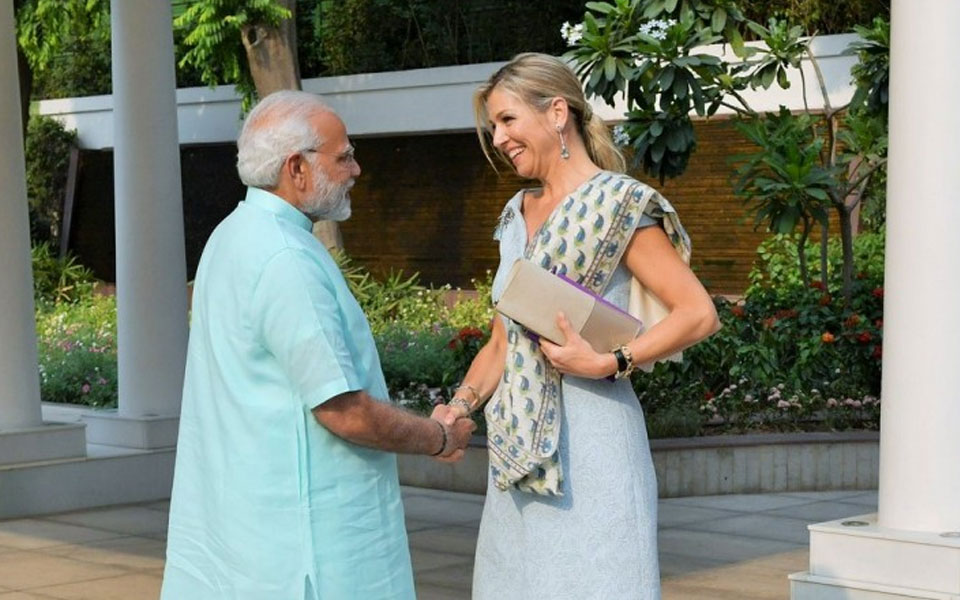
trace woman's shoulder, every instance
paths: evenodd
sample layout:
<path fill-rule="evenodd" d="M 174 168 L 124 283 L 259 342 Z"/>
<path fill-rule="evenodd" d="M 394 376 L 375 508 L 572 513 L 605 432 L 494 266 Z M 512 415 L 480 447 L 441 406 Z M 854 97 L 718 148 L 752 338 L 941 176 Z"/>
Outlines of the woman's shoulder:
<path fill-rule="evenodd" d="M 493 238 L 499 241 L 502 237 L 503 232 L 515 219 L 522 209 L 522 203 L 524 195 L 527 189 L 520 189 L 505 204 L 497 220 Z"/>

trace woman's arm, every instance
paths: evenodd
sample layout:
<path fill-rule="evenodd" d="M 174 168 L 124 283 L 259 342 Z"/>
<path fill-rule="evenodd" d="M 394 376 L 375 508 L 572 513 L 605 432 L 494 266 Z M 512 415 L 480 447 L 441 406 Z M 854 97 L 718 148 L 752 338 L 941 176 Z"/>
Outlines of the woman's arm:
<path fill-rule="evenodd" d="M 634 364 L 641 364 L 665 357 L 692 345 L 719 330 L 720 324 L 711 298 L 686 263 L 680 258 L 662 229 L 652 226 L 635 231 L 623 258 L 628 269 L 643 285 L 657 296 L 670 311 L 668 316 L 628 344 Z M 554 366 L 562 372 L 585 377 L 600 378 L 617 372 L 617 360 L 611 352 L 598 353 L 584 340 L 572 330 L 562 314 L 557 320 L 568 342 L 562 347 L 546 341 L 541 341 L 541 348 Z"/>
<path fill-rule="evenodd" d="M 474 410 L 493 394 L 503 374 L 505 364 L 507 344 L 505 327 L 502 319 L 499 315 L 495 315 L 490 338 L 486 344 L 481 348 L 472 362 L 462 382 L 461 387 L 454 394 L 454 398 L 462 398 L 468 402 Z M 466 412 L 460 403 L 437 407 L 434 413 L 434 417 L 439 417 L 441 413 L 447 413 L 451 415 L 447 422 L 452 423 L 456 417 L 466 416 Z M 475 398 L 472 389 L 477 393 Z"/>

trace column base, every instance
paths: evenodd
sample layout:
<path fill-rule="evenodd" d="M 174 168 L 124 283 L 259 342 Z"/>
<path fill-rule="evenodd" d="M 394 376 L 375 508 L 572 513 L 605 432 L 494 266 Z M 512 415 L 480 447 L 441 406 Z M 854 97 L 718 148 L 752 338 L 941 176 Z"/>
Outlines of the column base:
<path fill-rule="evenodd" d="M 85 425 L 76 423 L 44 422 L 41 426 L 16 430 L 0 431 L 0 466 L 6 465 L 32 463 L 86 457 Z"/>
<path fill-rule="evenodd" d="M 876 514 L 869 514 L 810 526 L 810 571 L 790 575 L 792 600 L 889 600 L 910 598 L 936 600 L 960 600 L 960 537 L 953 537 L 956 532 L 948 532 L 945 536 L 937 533 L 895 530 L 877 526 Z"/>
<path fill-rule="evenodd" d="M 176 447 L 179 423 L 179 416 L 160 417 L 162 416 L 134 418 L 120 416 L 116 410 L 99 410 L 83 413 L 82 420 L 87 426 L 87 443 L 127 448 L 149 450 Z"/>

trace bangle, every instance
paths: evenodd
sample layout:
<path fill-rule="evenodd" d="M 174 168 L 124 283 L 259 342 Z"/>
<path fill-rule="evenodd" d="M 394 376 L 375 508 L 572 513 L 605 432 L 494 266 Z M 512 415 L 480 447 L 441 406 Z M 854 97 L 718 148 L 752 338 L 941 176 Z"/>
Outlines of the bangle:
<path fill-rule="evenodd" d="M 480 404 L 480 395 L 477 389 L 473 386 L 465 383 L 461 383 L 455 390 L 455 392 L 464 389 L 468 390 L 472 394 L 475 402 L 471 403 L 471 409 L 474 404 Z"/>
<path fill-rule="evenodd" d="M 632 353 L 627 345 L 622 345 L 614 350 L 613 353 L 617 361 L 617 371 L 614 376 L 615 379 L 620 379 L 628 376 L 633 372 L 634 368 Z"/>
<path fill-rule="evenodd" d="M 466 399 L 462 397 L 454 397 L 448 404 L 448 406 L 459 406 L 463 408 L 467 416 L 472 412 L 473 407 L 470 402 Z"/>
<path fill-rule="evenodd" d="M 440 421 L 434 421 L 440 428 L 442 436 L 442 442 L 441 446 L 438 451 L 437 451 L 429 455 L 433 457 L 441 455 L 446 448 L 448 439 L 446 428 Z"/>

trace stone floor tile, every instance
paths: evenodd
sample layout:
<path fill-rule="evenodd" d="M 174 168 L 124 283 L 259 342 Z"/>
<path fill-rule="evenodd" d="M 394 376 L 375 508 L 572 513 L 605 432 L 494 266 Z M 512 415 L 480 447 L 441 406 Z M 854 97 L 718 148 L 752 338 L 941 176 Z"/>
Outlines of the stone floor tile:
<path fill-rule="evenodd" d="M 842 500 L 846 503 L 863 505 L 869 508 L 871 512 L 876 512 L 878 504 L 878 493 L 875 491 L 866 491 Z"/>
<path fill-rule="evenodd" d="M 471 560 L 450 565 L 439 568 L 415 572 L 415 580 L 418 585 L 423 584 L 457 590 L 461 590 L 464 598 L 469 597 L 472 585 L 473 563 L 472 558 Z"/>
<path fill-rule="evenodd" d="M 93 564 L 58 556 L 53 556 L 31 551 L 4 554 L 0 564 L 0 580 L 6 588 L 19 591 L 35 591 L 42 594 L 39 588 L 54 585 L 92 580 L 126 574 L 125 570 L 110 566 Z"/>
<path fill-rule="evenodd" d="M 417 583 L 416 590 L 417 600 L 469 600 L 470 597 L 469 592 L 461 588 L 447 588 L 442 586 L 423 583 Z"/>
<path fill-rule="evenodd" d="M 722 510 L 670 503 L 661 502 L 658 507 L 658 521 L 660 528 L 665 528 L 738 515 L 742 513 L 728 510 Z"/>
<path fill-rule="evenodd" d="M 734 511 L 747 513 L 751 513 L 769 510 L 806 503 L 813 500 L 778 494 L 741 495 L 700 496 L 696 496 L 666 499 L 661 501 L 661 505 L 671 505 L 692 506 L 709 509 Z"/>
<path fill-rule="evenodd" d="M 114 532 L 119 534 L 128 535 L 159 534 L 166 531 L 168 518 L 166 513 L 140 506 L 126 506 L 76 512 L 50 516 L 46 520 Z"/>
<path fill-rule="evenodd" d="M 477 534 L 477 528 L 473 527 L 451 526 L 443 526 L 432 529 L 410 533 L 408 535 L 410 545 L 412 549 L 457 555 L 472 561 L 475 553 Z"/>
<path fill-rule="evenodd" d="M 818 502 L 781 508 L 769 511 L 765 514 L 789 517 L 804 520 L 810 523 L 815 523 L 862 515 L 871 512 L 865 505 L 834 501 L 835 502 Z"/>
<path fill-rule="evenodd" d="M 23 592 L 15 591 L 17 592 L 0 593 L 0 600 L 54 600 L 53 597 L 29 592 Z"/>
<path fill-rule="evenodd" d="M 58 546 L 44 551 L 49 554 L 68 557 L 74 560 L 106 565 L 135 570 L 162 569 L 164 564 L 166 544 L 162 541 L 143 537 L 130 536 L 128 537 L 86 543 L 81 545 Z"/>
<path fill-rule="evenodd" d="M 674 528 L 661 531 L 659 537 L 659 551 L 679 556 L 716 560 L 729 563 L 739 562 L 782 552 L 791 552 L 805 547 L 795 543 L 734 535 L 723 533 L 700 531 L 692 531 Z"/>
<path fill-rule="evenodd" d="M 105 578 L 89 581 L 41 588 L 34 591 L 50 596 L 59 600 L 156 600 L 159 596 L 162 581 L 160 577 L 153 575 L 141 573 L 134 573 L 117 577 Z"/>
<path fill-rule="evenodd" d="M 855 490 L 843 490 L 839 491 L 824 491 L 794 492 L 784 492 L 779 495 L 804 499 L 811 501 L 825 502 L 826 501 L 843 501 L 843 499 L 862 494 L 863 492 Z"/>
<path fill-rule="evenodd" d="M 18 520 L 0 521 L 0 546 L 22 550 L 41 548 L 63 544 L 78 543 L 120 537 L 117 533 L 39 519 L 16 519 Z"/>
<path fill-rule="evenodd" d="M 482 512 L 482 504 L 462 500 L 457 498 L 447 499 L 424 495 L 411 495 L 404 498 L 404 507 L 405 513 L 408 518 L 420 521 L 429 521 L 442 524 L 459 524 L 479 522 Z"/>
<path fill-rule="evenodd" d="M 411 551 L 411 557 L 413 568 L 415 573 L 441 568 L 448 567 L 466 562 L 472 563 L 472 558 L 465 562 L 465 556 L 438 552 L 434 552 L 413 548 Z"/>
<path fill-rule="evenodd" d="M 766 513 L 758 513 L 750 515 L 742 515 L 709 521 L 700 522 L 687 526 L 681 526 L 680 529 L 687 529 L 705 533 L 710 532 L 722 533 L 745 538 L 751 540 L 768 540 L 784 542 L 799 545 L 806 545 L 810 542 L 807 527 L 808 521 L 781 516 L 770 515 Z"/>

